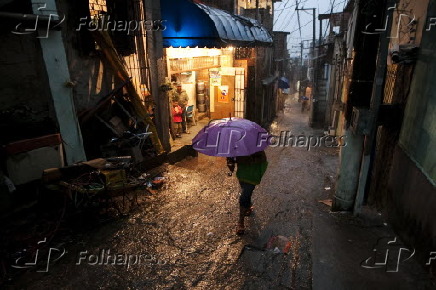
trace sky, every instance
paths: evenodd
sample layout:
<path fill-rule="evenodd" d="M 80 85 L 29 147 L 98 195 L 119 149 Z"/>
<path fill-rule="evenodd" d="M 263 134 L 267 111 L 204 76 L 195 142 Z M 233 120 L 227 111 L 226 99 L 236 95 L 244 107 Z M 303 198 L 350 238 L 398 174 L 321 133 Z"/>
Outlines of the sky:
<path fill-rule="evenodd" d="M 313 19 L 312 10 L 302 11 L 298 11 L 301 29 L 301 37 L 300 34 L 297 11 L 295 11 L 297 1 L 299 8 L 316 8 L 316 38 L 319 38 L 319 25 L 318 14 L 325 14 L 330 13 L 333 5 L 333 12 L 339 12 L 343 10 L 348 0 L 282 0 L 282 2 L 276 2 L 274 5 L 274 31 L 284 31 L 292 33 L 288 37 L 288 49 L 292 57 L 300 56 L 300 44 L 302 40 L 312 40 Z M 323 30 L 322 34 L 325 35 L 328 21 L 326 19 L 323 23 Z M 309 47 L 310 42 L 305 42 L 305 48 Z"/>

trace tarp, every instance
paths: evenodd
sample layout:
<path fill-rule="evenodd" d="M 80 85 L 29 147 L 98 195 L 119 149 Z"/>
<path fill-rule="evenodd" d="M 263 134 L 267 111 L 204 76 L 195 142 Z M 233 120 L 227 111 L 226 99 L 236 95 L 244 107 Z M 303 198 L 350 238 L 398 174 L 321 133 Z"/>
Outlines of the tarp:
<path fill-rule="evenodd" d="M 188 0 L 161 0 L 161 13 L 165 28 L 163 32 L 163 41 L 164 47 L 206 47 L 210 48 L 217 47 L 225 47 L 230 45 L 247 47 L 258 46 L 262 45 L 267 46 L 272 45 L 273 40 L 267 29 L 256 20 L 231 13 L 199 3 L 194 3 Z"/>
<path fill-rule="evenodd" d="M 279 77 L 278 84 L 278 88 L 285 89 L 286 89 L 290 88 L 289 81 L 287 78 L 283 77 L 281 77 L 280 79 Z"/>

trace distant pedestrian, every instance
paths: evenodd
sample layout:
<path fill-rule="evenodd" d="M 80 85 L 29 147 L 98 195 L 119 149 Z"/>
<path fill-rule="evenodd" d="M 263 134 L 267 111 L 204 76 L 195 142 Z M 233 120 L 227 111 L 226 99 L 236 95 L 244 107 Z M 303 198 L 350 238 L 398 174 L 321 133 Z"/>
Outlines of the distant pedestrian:
<path fill-rule="evenodd" d="M 302 96 L 300 97 L 301 105 L 301 112 L 303 112 L 309 110 L 309 98 L 306 96 Z"/>
<path fill-rule="evenodd" d="M 310 101 L 312 97 L 312 84 L 310 83 L 309 82 L 307 87 L 306 87 L 304 96 L 302 96 L 302 105 L 301 112 L 308 111 L 310 110 Z"/>
<path fill-rule="evenodd" d="M 255 188 L 260 182 L 267 168 L 268 164 L 266 155 L 264 151 L 260 151 L 248 156 L 241 156 L 234 158 L 227 158 L 227 165 L 232 174 L 236 164 L 237 168 L 236 177 L 238 178 L 241 188 L 241 193 L 239 199 L 240 211 L 236 233 L 239 235 L 245 234 L 244 218 L 252 213 L 253 209 L 251 200 L 252 194 Z"/>

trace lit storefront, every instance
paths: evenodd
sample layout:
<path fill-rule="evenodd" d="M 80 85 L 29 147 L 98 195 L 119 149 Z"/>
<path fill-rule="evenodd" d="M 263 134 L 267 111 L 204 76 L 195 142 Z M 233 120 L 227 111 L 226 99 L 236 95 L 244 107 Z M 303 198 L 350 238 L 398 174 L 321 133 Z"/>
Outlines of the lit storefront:
<path fill-rule="evenodd" d="M 248 60 L 235 60 L 236 51 L 240 49 L 272 44 L 272 38 L 265 28 L 260 25 L 256 20 L 237 15 L 231 14 L 225 11 L 189 1 L 180 1 L 174 2 L 167 0 L 162 2 L 162 16 L 166 21 L 166 29 L 163 33 L 163 41 L 166 48 L 166 54 L 168 69 L 168 79 L 174 82 L 180 82 L 189 97 L 189 105 L 194 105 L 199 113 L 204 113 L 213 119 L 222 118 L 232 116 L 245 117 L 245 113 L 247 77 L 248 72 L 247 67 Z"/>

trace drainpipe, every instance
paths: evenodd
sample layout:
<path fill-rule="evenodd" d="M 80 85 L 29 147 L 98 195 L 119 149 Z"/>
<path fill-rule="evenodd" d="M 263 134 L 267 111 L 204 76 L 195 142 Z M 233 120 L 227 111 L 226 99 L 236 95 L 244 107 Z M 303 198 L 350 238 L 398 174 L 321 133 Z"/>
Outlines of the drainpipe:
<path fill-rule="evenodd" d="M 66 85 L 71 81 L 66 54 L 61 32 L 52 30 L 48 31 L 48 27 L 40 26 L 38 31 L 38 35 L 42 51 L 43 58 L 48 77 L 51 94 L 57 119 L 65 150 L 67 164 L 72 164 L 79 161 L 86 161 L 81 132 L 74 105 L 73 94 L 72 88 Z M 44 15 L 50 19 L 59 20 L 59 15 L 64 14 L 58 12 L 56 5 L 55 0 L 45 0 L 43 6 L 40 0 L 31 0 L 33 13 L 37 15 Z"/>
<path fill-rule="evenodd" d="M 346 146 L 341 147 L 340 158 L 340 166 L 337 183 L 337 187 L 332 206 L 332 211 L 351 211 L 355 202 L 356 191 L 358 187 L 359 171 L 362 155 L 358 153 L 363 151 L 363 136 L 359 134 L 353 134 L 350 129 L 345 129 L 346 142 Z"/>
<path fill-rule="evenodd" d="M 357 215 L 361 212 L 362 205 L 364 200 L 366 186 L 370 169 L 371 155 L 374 145 L 377 132 L 377 118 L 380 106 L 383 100 L 384 84 L 386 73 L 387 60 L 389 51 L 388 46 L 389 46 L 393 14 L 396 2 L 391 0 L 387 2 L 387 24 L 386 29 L 382 30 L 380 36 L 380 41 L 375 78 L 373 84 L 369 115 L 369 121 L 367 127 L 367 133 L 365 137 L 365 143 L 361 165 L 358 189 L 354 209 L 354 214 Z"/>

